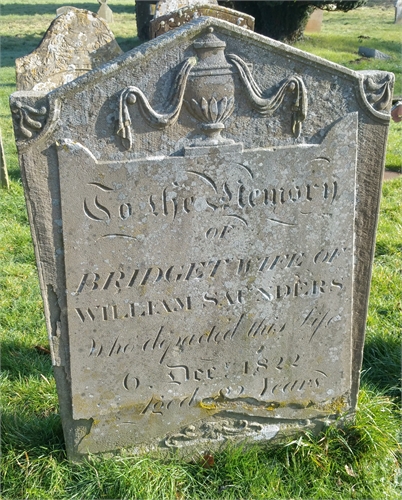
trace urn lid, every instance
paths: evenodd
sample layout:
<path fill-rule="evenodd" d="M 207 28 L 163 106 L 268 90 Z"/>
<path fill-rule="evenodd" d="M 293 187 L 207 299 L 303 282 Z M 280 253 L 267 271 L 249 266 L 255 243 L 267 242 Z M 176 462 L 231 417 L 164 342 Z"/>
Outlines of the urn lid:
<path fill-rule="evenodd" d="M 214 28 L 209 26 L 207 33 L 196 41 L 194 42 L 193 46 L 195 50 L 200 49 L 207 49 L 222 48 L 222 49 L 226 47 L 226 43 L 218 38 L 213 32 Z"/>

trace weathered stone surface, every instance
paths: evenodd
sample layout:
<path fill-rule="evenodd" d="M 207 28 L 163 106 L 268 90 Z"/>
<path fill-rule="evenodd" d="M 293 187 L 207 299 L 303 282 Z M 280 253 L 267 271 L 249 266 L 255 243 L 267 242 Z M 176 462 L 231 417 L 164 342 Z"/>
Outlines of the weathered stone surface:
<path fill-rule="evenodd" d="M 92 69 L 105 63 L 122 53 L 112 33 L 102 19 L 92 12 L 74 8 L 70 8 L 65 12 L 58 16 L 52 23 L 38 48 L 30 54 L 16 60 L 17 90 L 50 91 L 84 74 Z"/>
<path fill-rule="evenodd" d="M 214 449 L 229 440 L 268 441 L 306 428 L 316 430 L 356 407 L 377 215 L 394 75 L 384 72 L 358 73 L 216 19 L 199 18 L 50 93 L 16 92 L 10 100 L 37 256 L 67 449 L 70 458 L 126 448 L 138 453 L 143 449 L 179 450 L 183 453 Z"/>
<path fill-rule="evenodd" d="M 150 21 L 150 39 L 154 38 L 180 26 L 192 20 L 202 16 L 207 16 L 212 17 L 226 21 L 247 29 L 254 30 L 254 18 L 244 13 L 217 5 L 205 5 L 205 2 L 202 3 L 183 7 L 176 11 L 163 15 L 155 15 L 154 19 Z"/>
<path fill-rule="evenodd" d="M 381 59 L 388 59 L 392 58 L 388 55 L 376 49 L 369 48 L 360 46 L 358 50 L 358 54 L 364 57 L 370 58 Z"/>

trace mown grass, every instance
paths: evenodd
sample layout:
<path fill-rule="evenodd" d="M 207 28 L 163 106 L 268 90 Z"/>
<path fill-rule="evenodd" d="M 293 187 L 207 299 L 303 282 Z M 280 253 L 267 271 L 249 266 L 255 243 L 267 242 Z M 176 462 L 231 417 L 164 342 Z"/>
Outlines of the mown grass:
<path fill-rule="evenodd" d="M 2 33 L 7 35 L 3 40 L 0 91 L 0 121 L 11 180 L 10 191 L 0 191 L 0 321 L 2 345 L 1 401 L 2 409 L 2 498 L 7 499 L 175 499 L 304 498 L 325 499 L 398 499 L 402 486 L 400 432 L 400 351 L 402 315 L 402 179 L 384 183 L 374 265 L 361 388 L 356 418 L 339 428 L 329 427 L 317 438 L 305 432 L 299 439 L 276 446 L 228 449 L 214 455 L 214 466 L 206 467 L 202 460 L 186 463 L 173 456 L 169 461 L 149 456 L 137 457 L 91 458 L 82 464 L 71 464 L 66 458 L 54 380 L 49 356 L 36 346 L 48 347 L 47 338 L 32 245 L 11 126 L 7 97 L 15 88 L 13 59 L 34 49 L 63 0 L 19 1 L 2 0 Z M 115 13 L 114 30 L 121 45 L 128 49 L 136 44 L 133 0 L 109 1 Z M 401 126 L 393 124 L 386 165 L 400 168 Z M 359 19 L 365 20 L 370 13 L 361 11 L 361 16 L 347 26 L 380 39 L 379 31 L 368 31 L 363 22 L 358 30 Z M 80 2 L 72 0 L 70 4 L 97 10 L 97 2 Z M 340 52 L 334 44 L 326 56 L 337 62 Z M 372 8 L 371 13 L 381 31 L 380 10 Z M 344 20 L 358 12 L 336 16 Z M 375 47 L 386 52 L 385 46 Z"/>
<path fill-rule="evenodd" d="M 304 39 L 296 44 L 298 48 L 308 51 L 354 70 L 378 70 L 394 72 L 397 76 L 395 90 L 395 95 L 402 96 L 402 83 L 400 67 L 401 61 L 401 49 L 402 33 L 399 25 L 394 24 L 394 10 L 391 5 L 387 6 L 379 3 L 378 7 L 364 7 L 350 11 L 346 13 L 339 11 L 332 12 L 324 11 L 324 17 L 321 32 L 305 34 Z M 376 49 L 388 55 L 390 59 L 384 60 L 362 57 L 357 53 L 360 46 Z"/>

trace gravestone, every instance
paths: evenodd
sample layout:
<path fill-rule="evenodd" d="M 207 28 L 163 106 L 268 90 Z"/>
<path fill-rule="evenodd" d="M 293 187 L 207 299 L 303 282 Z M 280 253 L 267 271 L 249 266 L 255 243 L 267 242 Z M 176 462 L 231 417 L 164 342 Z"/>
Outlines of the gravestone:
<path fill-rule="evenodd" d="M 314 10 L 309 19 L 306 25 L 305 30 L 306 33 L 317 33 L 321 32 L 322 25 L 323 19 L 323 10 L 321 9 L 318 9 Z"/>
<path fill-rule="evenodd" d="M 9 189 L 9 180 L 6 161 L 3 144 L 1 130 L 0 131 L 0 186 L 5 189 Z"/>
<path fill-rule="evenodd" d="M 218 0 L 159 0 L 156 2 L 155 13 L 155 18 L 160 17 L 179 10 L 186 7 L 196 7 L 202 5 L 218 5 Z"/>
<path fill-rule="evenodd" d="M 205 16 L 212 17 L 236 24 L 238 26 L 254 31 L 254 18 L 244 13 L 218 5 L 210 4 L 202 1 L 194 2 L 179 2 L 180 6 L 186 4 L 175 11 L 161 16 L 161 12 L 166 12 L 168 5 L 173 6 L 178 4 L 177 2 L 164 2 L 164 9 L 160 9 L 156 11 L 155 18 L 150 21 L 150 39 L 154 38 L 199 17 Z"/>
<path fill-rule="evenodd" d="M 395 8 L 395 21 L 394 19 L 395 24 L 402 24 L 402 1 L 400 0 L 395 0 L 394 4 Z"/>
<path fill-rule="evenodd" d="M 116 42 L 113 34 L 102 19 L 92 12 L 71 7 L 57 17 L 51 24 L 38 48 L 26 56 L 16 59 L 16 77 L 18 90 L 50 91 L 84 74 L 94 68 L 120 55 L 122 51 Z"/>
<path fill-rule="evenodd" d="M 138 48 L 52 92 L 17 92 L 10 97 L 14 126 L 36 253 L 68 456 L 77 460 L 88 453 L 110 452 L 124 448 L 132 452 L 177 450 L 184 455 L 218 448 L 228 441 L 267 442 L 308 429 L 316 431 L 356 408 L 374 244 L 394 75 L 384 72 L 356 72 L 217 19 L 199 18 Z"/>
<path fill-rule="evenodd" d="M 114 23 L 113 22 L 113 13 L 111 9 L 107 3 L 107 0 L 97 0 L 100 5 L 100 7 L 98 11 L 98 16 L 105 20 L 108 24 Z"/>
<path fill-rule="evenodd" d="M 391 56 L 388 55 L 376 49 L 360 46 L 358 50 L 358 54 L 364 57 L 377 59 L 384 60 L 391 59 Z"/>

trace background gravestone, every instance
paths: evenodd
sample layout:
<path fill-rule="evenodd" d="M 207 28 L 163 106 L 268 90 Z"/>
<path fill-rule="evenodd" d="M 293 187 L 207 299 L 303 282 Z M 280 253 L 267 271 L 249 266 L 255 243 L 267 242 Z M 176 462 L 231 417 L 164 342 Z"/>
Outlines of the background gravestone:
<path fill-rule="evenodd" d="M 149 30 L 151 39 L 156 37 L 180 26 L 192 20 L 203 16 L 212 17 L 226 21 L 247 29 L 254 30 L 254 19 L 253 17 L 238 11 L 217 5 L 213 3 L 208 4 L 202 2 L 179 2 L 179 6 L 186 3 L 189 5 L 180 8 L 179 10 L 162 15 L 162 13 L 168 10 L 168 6 L 177 5 L 177 2 L 168 2 L 164 5 L 164 9 L 157 10 L 154 18 L 149 22 Z"/>
<path fill-rule="evenodd" d="M 305 28 L 305 32 L 308 33 L 318 33 L 321 31 L 323 20 L 323 15 L 324 13 L 322 9 L 317 9 L 313 11 L 313 12 L 310 16 Z"/>
<path fill-rule="evenodd" d="M 383 72 L 358 73 L 219 20 L 201 17 L 48 94 L 37 92 L 16 92 L 10 100 L 40 277 L 67 450 L 70 458 L 127 448 L 137 453 L 144 449 L 192 451 L 214 449 L 229 440 L 267 441 L 305 429 L 317 430 L 356 407 L 376 225 L 394 75 Z"/>
<path fill-rule="evenodd" d="M 113 13 L 111 9 L 107 3 L 107 0 L 97 0 L 100 5 L 100 7 L 97 14 L 109 24 L 113 23 Z"/>
<path fill-rule="evenodd" d="M 394 2 L 395 8 L 395 24 L 402 24 L 402 1 L 400 0 L 395 0 L 395 4 Z"/>
<path fill-rule="evenodd" d="M 155 13 L 155 17 L 160 17 L 179 10 L 180 9 L 186 7 L 196 7 L 201 5 L 205 5 L 209 4 L 214 5 L 218 5 L 218 0 L 160 0 L 156 2 Z"/>
<path fill-rule="evenodd" d="M 16 59 L 17 90 L 49 91 L 71 81 L 98 66 L 120 55 L 122 51 L 115 40 L 114 36 L 103 20 L 90 11 L 68 7 L 68 10 L 60 14 L 51 24 L 38 48 L 26 56 Z"/>
<path fill-rule="evenodd" d="M 0 132 L 0 183 L 1 187 L 5 189 L 9 189 L 9 180 L 6 161 L 4 152 L 4 148 L 2 138 L 1 129 Z"/>

